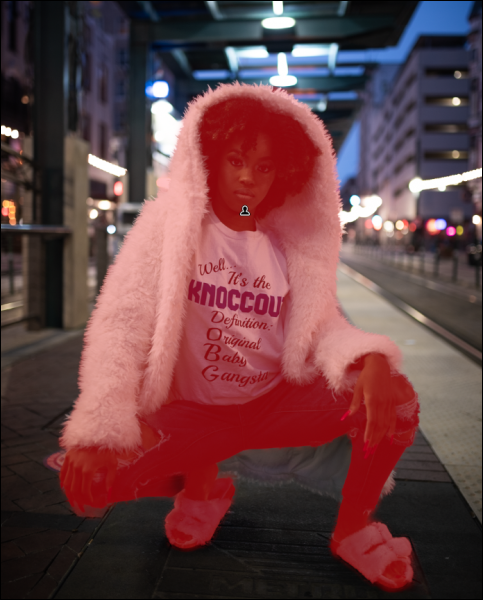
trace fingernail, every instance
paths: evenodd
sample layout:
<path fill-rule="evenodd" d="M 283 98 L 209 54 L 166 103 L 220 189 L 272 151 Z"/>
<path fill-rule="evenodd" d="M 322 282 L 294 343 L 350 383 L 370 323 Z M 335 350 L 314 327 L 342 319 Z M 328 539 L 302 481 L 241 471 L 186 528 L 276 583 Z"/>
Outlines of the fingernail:
<path fill-rule="evenodd" d="M 343 421 L 349 414 L 350 416 L 351 410 L 350 412 L 350 408 L 342 417 L 340 420 Z"/>

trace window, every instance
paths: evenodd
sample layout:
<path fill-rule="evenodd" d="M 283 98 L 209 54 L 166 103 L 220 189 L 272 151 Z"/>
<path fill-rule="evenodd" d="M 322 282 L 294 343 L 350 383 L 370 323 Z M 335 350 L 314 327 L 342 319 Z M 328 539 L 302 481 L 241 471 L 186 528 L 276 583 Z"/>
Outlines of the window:
<path fill-rule="evenodd" d="M 466 132 L 468 131 L 468 127 L 466 123 L 457 123 L 453 124 L 447 123 L 426 123 L 425 126 L 425 132 L 438 133 L 455 133 Z"/>
<path fill-rule="evenodd" d="M 101 159 L 107 160 L 107 126 L 102 122 L 99 126 L 99 154 Z"/>
<path fill-rule="evenodd" d="M 86 114 L 83 115 L 82 122 L 82 135 L 83 139 L 90 142 L 91 140 L 91 119 L 90 115 L 86 113 Z"/>
<path fill-rule="evenodd" d="M 463 67 L 464 68 L 438 69 L 434 68 L 430 68 L 426 69 L 426 77 L 451 78 L 456 79 L 460 79 L 467 78 L 469 74 L 467 69 Z"/>
<path fill-rule="evenodd" d="M 114 115 L 114 128 L 116 132 L 120 132 L 124 131 L 125 127 L 125 119 L 126 121 L 125 111 L 120 109 L 116 109 Z"/>
<path fill-rule="evenodd" d="M 82 87 L 84 91 L 89 92 L 91 91 L 91 80 L 92 66 L 91 57 L 90 53 L 86 53 L 85 58 L 85 62 L 83 66 L 82 73 Z"/>
<path fill-rule="evenodd" d="M 453 97 L 447 97 L 425 96 L 425 103 L 428 105 L 434 105 L 455 107 L 460 106 L 464 106 L 468 105 L 468 97 L 457 96 L 460 102 L 455 105 L 453 101 Z"/>
<path fill-rule="evenodd" d="M 98 73 L 98 98 L 101 103 L 104 104 L 107 102 L 108 90 L 108 72 L 107 67 L 104 62 L 99 68 Z"/>
<path fill-rule="evenodd" d="M 118 98 L 122 98 L 125 96 L 126 90 L 126 83 L 125 79 L 122 77 L 117 80 L 116 89 L 116 95 Z"/>
<path fill-rule="evenodd" d="M 468 156 L 468 152 L 465 150 L 449 150 L 447 151 L 428 151 L 424 153 L 424 160 L 467 160 Z"/>
<path fill-rule="evenodd" d="M 121 67 L 126 67 L 128 64 L 128 54 L 126 46 L 118 49 L 118 65 Z"/>

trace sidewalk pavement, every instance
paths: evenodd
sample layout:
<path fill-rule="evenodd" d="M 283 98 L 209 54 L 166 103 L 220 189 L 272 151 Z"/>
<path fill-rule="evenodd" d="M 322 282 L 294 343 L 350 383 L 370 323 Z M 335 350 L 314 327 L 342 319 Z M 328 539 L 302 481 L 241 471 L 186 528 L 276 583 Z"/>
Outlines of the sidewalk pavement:
<path fill-rule="evenodd" d="M 385 598 L 390 596 L 370 584 L 361 575 L 333 558 L 327 547 L 339 507 L 335 500 L 318 496 L 293 484 L 272 488 L 237 479 L 234 502 L 209 546 L 188 553 L 169 546 L 165 535 L 164 518 L 174 505 L 171 498 L 147 498 L 114 506 L 98 518 L 76 517 L 60 488 L 55 464 L 46 467 L 45 459 L 57 451 L 61 423 L 78 395 L 77 376 L 84 332 L 58 332 L 36 342 L 36 348 L 2 350 L 2 364 L 2 598 Z M 421 397 L 421 425 L 413 446 L 407 449 L 396 468 L 396 488 L 378 507 L 376 517 L 387 525 L 394 536 L 409 537 L 414 550 L 414 586 L 390 597 L 411 598 L 481 598 L 481 487 L 481 459 L 481 369 L 405 315 L 340 271 L 338 289 L 342 307 L 356 326 L 388 335 L 404 350 L 406 372 Z"/>

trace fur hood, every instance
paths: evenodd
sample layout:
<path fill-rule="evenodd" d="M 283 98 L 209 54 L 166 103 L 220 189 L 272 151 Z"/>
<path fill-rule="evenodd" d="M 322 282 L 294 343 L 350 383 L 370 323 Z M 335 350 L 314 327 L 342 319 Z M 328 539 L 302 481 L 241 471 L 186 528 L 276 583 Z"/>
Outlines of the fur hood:
<path fill-rule="evenodd" d="M 287 198 L 284 205 L 268 214 L 259 224 L 275 236 L 286 256 L 290 289 L 281 373 L 288 380 L 301 385 L 323 373 L 335 392 L 354 387 L 358 372 L 347 377 L 346 368 L 359 357 L 372 351 L 386 354 L 393 370 L 400 370 L 401 352 L 388 337 L 361 331 L 349 323 L 340 313 L 336 296 L 336 273 L 342 234 L 339 216 L 341 206 L 335 156 L 330 135 L 324 125 L 306 105 L 295 100 L 285 90 L 263 85 L 248 85 L 237 83 L 220 85 L 193 100 L 186 109 L 176 148 L 170 164 L 170 185 L 153 200 L 147 200 L 107 274 L 85 332 L 79 375 L 80 394 L 64 426 L 60 444 L 67 450 L 75 446 L 97 446 L 120 450 L 132 450 L 141 442 L 138 418 L 157 410 L 167 401 L 180 345 L 186 311 L 188 285 L 192 273 L 194 253 L 199 243 L 203 218 L 208 211 L 207 173 L 201 155 L 199 129 L 200 121 L 207 108 L 221 101 L 240 96 L 258 99 L 275 111 L 285 113 L 298 121 L 306 133 L 322 151 L 311 177 L 298 195 Z"/>

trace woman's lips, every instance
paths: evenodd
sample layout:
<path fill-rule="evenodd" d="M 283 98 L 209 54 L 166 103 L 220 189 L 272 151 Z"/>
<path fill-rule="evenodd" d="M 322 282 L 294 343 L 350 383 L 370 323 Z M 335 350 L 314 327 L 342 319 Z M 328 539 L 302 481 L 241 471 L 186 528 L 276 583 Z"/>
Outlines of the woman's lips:
<path fill-rule="evenodd" d="M 239 191 L 235 191 L 234 193 L 241 198 L 246 199 L 251 199 L 254 197 L 253 194 L 246 192 Z"/>

